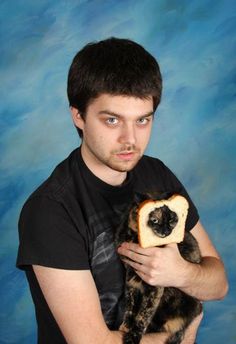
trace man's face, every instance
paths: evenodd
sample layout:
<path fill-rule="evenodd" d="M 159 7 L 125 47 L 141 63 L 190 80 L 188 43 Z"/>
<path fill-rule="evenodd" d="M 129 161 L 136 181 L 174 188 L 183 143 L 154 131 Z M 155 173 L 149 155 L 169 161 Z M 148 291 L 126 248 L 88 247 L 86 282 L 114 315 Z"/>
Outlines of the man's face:
<path fill-rule="evenodd" d="M 79 127 L 83 132 L 82 151 L 83 158 L 90 168 L 96 173 L 95 168 L 103 169 L 104 173 L 113 171 L 122 172 L 126 172 L 132 169 L 137 163 L 142 156 L 149 140 L 153 121 L 153 102 L 152 97 L 146 99 L 142 99 L 129 96 L 115 96 L 107 94 L 103 94 L 96 98 L 88 107 L 84 121 L 79 115 L 78 121 L 74 119 L 75 125 Z"/>

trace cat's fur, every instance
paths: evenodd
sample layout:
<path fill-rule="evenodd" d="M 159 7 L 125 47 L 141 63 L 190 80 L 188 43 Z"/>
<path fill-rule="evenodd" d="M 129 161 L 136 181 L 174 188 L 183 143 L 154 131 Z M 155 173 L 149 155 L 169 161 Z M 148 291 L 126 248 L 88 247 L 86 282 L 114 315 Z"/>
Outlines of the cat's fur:
<path fill-rule="evenodd" d="M 124 331 L 123 343 L 128 344 L 139 344 L 143 334 L 149 332 L 167 332 L 169 336 L 165 344 L 179 344 L 183 338 L 185 331 L 188 326 L 197 315 L 201 313 L 202 307 L 201 302 L 196 299 L 173 287 L 156 287 L 149 285 L 142 280 L 128 264 L 126 264 L 126 286 L 125 297 L 126 307 L 123 322 L 120 329 Z M 118 246 L 124 241 L 138 243 L 137 228 L 137 214 L 138 204 L 145 199 L 154 199 L 148 195 L 137 195 L 135 201 L 124 220 L 118 228 L 116 239 L 116 243 Z M 190 232 L 185 232 L 184 241 L 178 244 L 178 248 L 183 258 L 192 263 L 200 263 L 201 259 L 200 251 L 197 242 Z M 155 199 L 169 199 L 169 194 L 155 194 Z M 171 214 L 170 219 L 170 228 L 173 227 L 173 217 Z"/>

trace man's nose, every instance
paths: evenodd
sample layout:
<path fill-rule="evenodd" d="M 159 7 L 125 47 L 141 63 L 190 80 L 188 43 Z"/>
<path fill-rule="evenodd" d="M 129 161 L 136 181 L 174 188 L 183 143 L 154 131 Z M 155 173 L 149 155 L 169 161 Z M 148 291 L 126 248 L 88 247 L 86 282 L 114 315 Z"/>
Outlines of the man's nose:
<path fill-rule="evenodd" d="M 120 143 L 124 144 L 130 144 L 134 145 L 136 142 L 136 133 L 134 124 L 130 123 L 128 124 L 124 124 L 121 129 L 119 140 Z"/>

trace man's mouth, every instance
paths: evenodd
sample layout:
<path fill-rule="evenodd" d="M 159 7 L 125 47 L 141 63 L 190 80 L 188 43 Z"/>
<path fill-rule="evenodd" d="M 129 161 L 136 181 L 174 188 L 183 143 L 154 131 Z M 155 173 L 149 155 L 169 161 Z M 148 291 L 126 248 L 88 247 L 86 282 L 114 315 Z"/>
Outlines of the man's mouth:
<path fill-rule="evenodd" d="M 133 151 L 127 151 L 116 153 L 116 156 L 120 159 L 126 161 L 132 160 L 135 154 L 135 152 Z"/>

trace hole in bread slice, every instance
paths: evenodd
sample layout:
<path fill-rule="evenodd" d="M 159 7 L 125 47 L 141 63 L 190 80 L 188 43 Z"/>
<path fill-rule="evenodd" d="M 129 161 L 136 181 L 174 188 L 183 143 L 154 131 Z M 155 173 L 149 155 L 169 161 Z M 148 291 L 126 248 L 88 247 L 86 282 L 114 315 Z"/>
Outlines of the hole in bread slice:
<path fill-rule="evenodd" d="M 188 212 L 189 205 L 187 201 L 184 197 L 180 195 L 175 194 L 168 199 L 158 200 L 147 200 L 143 202 L 139 205 L 138 214 L 138 234 L 139 242 L 140 246 L 144 248 L 164 245 L 170 243 L 178 243 L 182 241 L 184 237 L 185 225 Z M 167 220 L 163 222 L 160 214 L 163 214 L 163 216 L 168 217 L 168 222 Z"/>

